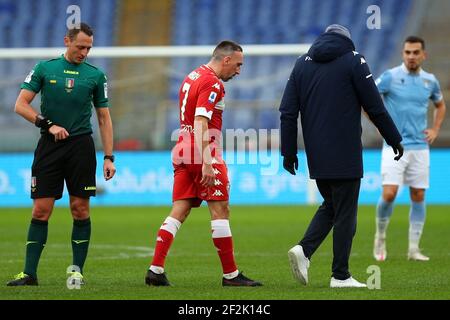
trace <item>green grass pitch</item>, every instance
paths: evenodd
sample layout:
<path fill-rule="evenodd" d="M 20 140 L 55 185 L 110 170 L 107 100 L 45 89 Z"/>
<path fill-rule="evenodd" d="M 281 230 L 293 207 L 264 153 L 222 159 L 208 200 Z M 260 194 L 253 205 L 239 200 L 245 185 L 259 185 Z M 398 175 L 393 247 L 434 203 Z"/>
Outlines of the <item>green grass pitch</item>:
<path fill-rule="evenodd" d="M 30 209 L 0 209 L 0 299 L 140 299 L 163 300 L 290 300 L 321 299 L 450 299 L 450 275 L 450 208 L 446 206 L 428 206 L 427 219 L 421 245 L 423 252 L 432 259 L 428 262 L 414 262 L 406 260 L 408 229 L 408 206 L 396 206 L 388 234 L 388 260 L 378 264 L 372 257 L 372 250 L 374 231 L 374 206 L 360 206 L 358 217 L 358 229 L 354 240 L 350 264 L 351 272 L 356 279 L 365 282 L 369 275 L 366 271 L 369 266 L 378 265 L 381 269 L 381 290 L 357 289 L 329 289 L 332 256 L 331 233 L 312 259 L 309 274 L 310 282 L 308 286 L 302 286 L 295 282 L 291 274 L 286 253 L 302 236 L 316 208 L 311 206 L 271 206 L 257 207 L 231 206 L 231 224 L 238 267 L 247 275 L 263 282 L 264 286 L 257 288 L 222 288 L 220 263 L 211 239 L 209 215 L 206 207 L 194 210 L 179 232 L 166 261 L 166 271 L 173 286 L 163 288 L 149 287 L 144 284 L 144 277 L 151 258 L 157 230 L 169 211 L 169 207 L 96 207 L 91 210 L 93 226 L 91 245 L 85 269 L 86 285 L 79 290 L 69 290 L 66 285 L 66 269 L 71 263 L 72 256 L 70 242 L 71 218 L 67 208 L 56 208 L 50 221 L 48 241 L 40 262 L 38 273 L 40 287 L 6 287 L 6 282 L 23 269 L 26 234 L 30 217 Z"/>

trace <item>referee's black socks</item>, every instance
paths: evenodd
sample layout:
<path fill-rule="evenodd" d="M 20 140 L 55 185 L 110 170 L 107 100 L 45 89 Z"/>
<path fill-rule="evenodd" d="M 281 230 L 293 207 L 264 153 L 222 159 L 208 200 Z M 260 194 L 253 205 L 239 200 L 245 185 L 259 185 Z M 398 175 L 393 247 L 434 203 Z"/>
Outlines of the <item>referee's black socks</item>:
<path fill-rule="evenodd" d="M 91 234 L 91 223 L 90 218 L 83 220 L 73 220 L 72 240 L 73 260 L 73 265 L 80 267 L 80 271 L 82 274 L 83 267 L 87 256 L 88 250 Z"/>
<path fill-rule="evenodd" d="M 28 232 L 27 240 L 26 245 L 26 251 L 25 266 L 24 273 L 28 275 L 37 279 L 37 269 L 40 257 L 47 240 L 48 230 L 48 221 L 43 221 L 32 218 Z"/>

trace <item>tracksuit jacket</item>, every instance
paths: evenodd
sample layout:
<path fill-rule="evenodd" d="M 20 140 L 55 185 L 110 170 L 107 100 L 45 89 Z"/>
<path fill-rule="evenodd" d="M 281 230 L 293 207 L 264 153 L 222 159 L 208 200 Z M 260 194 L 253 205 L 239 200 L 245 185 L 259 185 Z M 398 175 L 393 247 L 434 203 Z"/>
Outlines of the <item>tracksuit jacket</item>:
<path fill-rule="evenodd" d="M 402 139 L 392 119 L 385 108 L 368 66 L 363 56 L 356 52 L 352 40 L 340 34 L 329 32 L 318 37 L 307 53 L 298 58 L 286 86 L 280 107 L 281 117 L 281 155 L 286 156 L 297 155 L 298 117 L 300 112 L 301 123 L 309 171 L 311 179 L 347 179 L 362 178 L 363 174 L 361 133 L 361 107 L 362 107 L 388 144 L 393 147 L 399 144 Z"/>

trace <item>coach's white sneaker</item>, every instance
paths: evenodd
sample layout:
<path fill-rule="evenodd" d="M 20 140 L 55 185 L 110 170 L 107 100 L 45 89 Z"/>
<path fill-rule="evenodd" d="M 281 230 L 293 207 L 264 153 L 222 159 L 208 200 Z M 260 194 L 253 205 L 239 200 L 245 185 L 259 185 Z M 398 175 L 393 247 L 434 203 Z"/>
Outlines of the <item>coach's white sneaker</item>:
<path fill-rule="evenodd" d="M 430 259 L 430 258 L 422 254 L 419 249 L 414 249 L 416 250 L 409 250 L 408 255 L 408 260 L 421 261 L 429 261 Z"/>
<path fill-rule="evenodd" d="M 288 255 L 291 268 L 294 278 L 302 284 L 305 285 L 308 283 L 308 270 L 310 263 L 309 259 L 304 255 L 303 249 L 301 245 L 296 245 L 288 251 Z"/>
<path fill-rule="evenodd" d="M 339 280 L 332 277 L 330 283 L 330 288 L 363 288 L 367 287 L 366 284 L 361 283 L 356 280 L 352 277 L 349 278 L 345 280 Z"/>
<path fill-rule="evenodd" d="M 376 261 L 385 261 L 387 257 L 387 253 L 386 246 L 385 238 L 380 238 L 376 236 L 375 235 L 374 247 L 373 251 L 373 255 Z"/>

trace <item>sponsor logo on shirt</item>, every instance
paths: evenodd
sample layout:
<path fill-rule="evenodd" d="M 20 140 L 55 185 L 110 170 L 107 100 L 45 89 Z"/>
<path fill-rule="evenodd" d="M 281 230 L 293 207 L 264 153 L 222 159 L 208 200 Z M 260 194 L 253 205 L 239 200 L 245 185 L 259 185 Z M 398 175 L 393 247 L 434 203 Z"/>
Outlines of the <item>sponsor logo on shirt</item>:
<path fill-rule="evenodd" d="M 78 71 L 66 70 L 64 70 L 64 74 L 70 74 L 77 75 L 80 73 Z"/>

